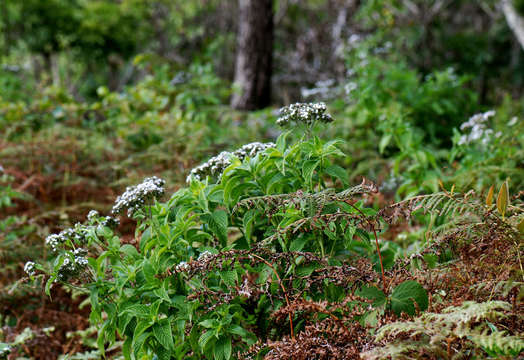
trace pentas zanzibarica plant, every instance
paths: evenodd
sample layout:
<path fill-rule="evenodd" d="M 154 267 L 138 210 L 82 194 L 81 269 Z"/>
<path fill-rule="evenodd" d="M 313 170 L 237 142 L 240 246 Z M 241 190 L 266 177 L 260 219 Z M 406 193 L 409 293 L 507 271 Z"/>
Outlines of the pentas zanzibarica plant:
<path fill-rule="evenodd" d="M 329 335 L 344 334 L 342 338 L 325 341 L 344 341 L 344 350 L 325 354 L 341 358 L 355 358 L 367 342 L 350 334 L 366 335 L 365 327 L 382 316 L 414 315 L 428 306 L 426 290 L 412 278 L 404 276 L 405 281 L 391 280 L 395 253 L 384 248 L 385 242 L 378 242 L 382 224 L 376 211 L 366 206 L 366 200 L 378 190 L 369 180 L 349 188 L 347 171 L 333 162 L 343 156 L 337 140 L 325 142 L 315 136 L 304 137 L 296 143 L 287 143 L 288 132 L 281 135 L 274 144 L 250 144 L 232 153 L 210 176 L 193 170 L 187 187 L 176 191 L 166 203 L 151 201 L 163 193 L 164 182 L 157 178 L 146 179 L 141 185 L 129 188 L 117 200 L 112 213 L 128 212 L 137 222 L 137 246 L 123 243 L 110 225 L 116 222 L 94 212 L 89 213 L 87 223 L 51 237 L 47 243 L 59 253 L 50 271 L 37 264 L 27 264 L 30 275 L 48 272 L 47 292 L 56 281 L 88 292 L 91 305 L 91 321 L 99 326 L 98 344 L 100 351 L 120 337 L 124 341 L 122 351 L 126 359 L 215 359 L 279 357 L 287 346 L 307 337 L 316 319 L 333 330 Z M 311 109 L 297 114 L 307 125 L 328 119 L 324 105 L 295 105 L 282 112 L 289 115 L 298 108 Z"/>

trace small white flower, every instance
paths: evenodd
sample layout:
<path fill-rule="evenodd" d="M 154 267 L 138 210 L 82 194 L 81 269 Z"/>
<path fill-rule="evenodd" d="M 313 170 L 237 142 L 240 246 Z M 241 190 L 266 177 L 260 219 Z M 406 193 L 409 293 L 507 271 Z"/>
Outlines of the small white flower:
<path fill-rule="evenodd" d="M 517 124 L 518 120 L 519 119 L 515 116 L 511 118 L 507 125 L 509 126 L 513 126 Z"/>
<path fill-rule="evenodd" d="M 189 264 L 187 262 L 183 261 L 182 260 L 175 268 L 175 270 L 178 272 L 183 272 L 188 270 L 189 268 Z"/>
<path fill-rule="evenodd" d="M 98 211 L 94 210 L 92 210 L 88 213 L 87 218 L 87 220 L 90 221 L 92 221 L 99 216 L 99 215 Z"/>
<path fill-rule="evenodd" d="M 198 258 L 198 261 L 206 261 L 214 255 L 210 252 L 206 250 L 201 253 Z"/>
<path fill-rule="evenodd" d="M 35 265 L 37 265 L 33 262 L 31 261 L 27 261 L 24 267 L 24 272 L 30 276 L 33 276 L 36 272 Z"/>

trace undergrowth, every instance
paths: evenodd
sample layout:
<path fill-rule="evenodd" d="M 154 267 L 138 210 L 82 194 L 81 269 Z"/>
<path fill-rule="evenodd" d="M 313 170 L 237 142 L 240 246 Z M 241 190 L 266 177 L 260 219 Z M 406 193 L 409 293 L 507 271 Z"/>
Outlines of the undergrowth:
<path fill-rule="evenodd" d="M 166 202 L 159 202 L 165 181 L 152 177 L 122 194 L 113 208 L 115 216 L 128 208 L 128 215 L 137 223 L 135 238 L 131 243 L 118 236 L 116 219 L 90 211 L 87 221 L 45 239 L 55 257 L 53 263 L 27 263 L 26 270 L 33 280 L 45 281 L 48 296 L 59 283 L 89 296 L 91 324 L 99 327 L 97 346 L 101 355 L 121 338 L 124 358 L 228 359 L 233 358 L 299 359 L 418 358 L 422 356 L 449 358 L 516 356 L 522 351 L 522 290 L 523 278 L 521 252 L 524 217 L 521 193 L 510 199 L 508 181 L 504 182 L 496 196 L 494 188 L 483 198 L 472 191 L 459 193 L 452 189 L 380 206 L 379 187 L 367 180 L 351 188 L 346 170 L 335 161 L 344 157 L 342 140 L 324 141 L 313 135 L 316 122 L 332 122 L 323 105 L 300 104 L 284 109 L 285 125 L 293 125 L 297 142 L 289 142 L 290 132 L 284 132 L 273 145 L 249 144 L 234 152 L 225 152 L 199 167 L 198 177 L 190 175 L 187 186 L 176 191 Z M 430 224 L 414 246 L 403 248 L 382 237 L 400 221 Z"/>

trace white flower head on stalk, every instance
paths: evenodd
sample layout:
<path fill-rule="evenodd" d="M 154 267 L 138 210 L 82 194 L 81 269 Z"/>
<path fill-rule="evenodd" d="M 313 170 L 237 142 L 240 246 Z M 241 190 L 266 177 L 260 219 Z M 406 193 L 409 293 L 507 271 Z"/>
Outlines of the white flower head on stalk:
<path fill-rule="evenodd" d="M 326 112 L 327 108 L 325 103 L 320 102 L 318 103 L 297 103 L 286 106 L 280 109 L 280 115 L 277 121 L 277 125 L 284 127 L 288 126 L 292 123 L 299 124 L 304 124 L 311 127 L 317 120 L 324 123 L 329 123 L 333 121 L 333 119 L 330 114 Z"/>
<path fill-rule="evenodd" d="M 35 275 L 36 271 L 35 266 L 36 265 L 34 262 L 30 261 L 27 261 L 24 267 L 24 272 L 30 276 L 31 276 Z"/>
<path fill-rule="evenodd" d="M 86 257 L 89 252 L 85 249 L 81 248 L 77 248 L 71 253 L 72 257 L 66 257 L 58 270 L 57 279 L 60 281 L 66 281 L 72 277 L 76 276 L 88 265 L 88 261 Z"/>
<path fill-rule="evenodd" d="M 87 220 L 91 222 L 95 220 L 95 219 L 99 217 L 99 214 L 97 210 L 90 210 L 90 211 L 87 216 Z"/>
<path fill-rule="evenodd" d="M 469 133 L 462 135 L 458 141 L 458 145 L 466 145 L 478 142 L 482 143 L 483 145 L 487 145 L 491 141 L 491 137 L 494 131 L 488 127 L 488 123 L 489 119 L 495 115 L 495 110 L 490 110 L 490 111 L 483 113 L 476 114 L 470 117 L 468 121 L 461 124 L 460 128 L 461 132 L 469 129 Z"/>
<path fill-rule="evenodd" d="M 200 181 L 204 180 L 208 176 L 213 176 L 219 178 L 226 168 L 231 165 L 233 157 L 237 157 L 241 162 L 247 157 L 253 158 L 258 154 L 269 148 L 273 148 L 277 145 L 273 143 L 266 143 L 254 142 L 249 144 L 244 145 L 240 148 L 232 152 L 223 151 L 218 155 L 210 159 L 206 162 L 192 169 L 186 180 L 188 184 L 190 182 L 192 177 Z"/>
<path fill-rule="evenodd" d="M 158 198 L 164 194 L 164 187 L 165 181 L 155 176 L 147 178 L 141 183 L 135 186 L 127 187 L 125 192 L 118 197 L 112 209 L 112 214 L 120 214 L 126 209 L 129 217 L 135 212 L 143 207 L 149 201 L 154 198 Z"/>
<path fill-rule="evenodd" d="M 60 246 L 64 244 L 68 241 L 78 245 L 83 245 L 87 242 L 88 226 L 78 223 L 72 228 L 68 228 L 64 230 L 57 234 L 52 234 L 46 237 L 45 242 L 46 246 L 50 248 L 54 252 L 56 252 Z"/>

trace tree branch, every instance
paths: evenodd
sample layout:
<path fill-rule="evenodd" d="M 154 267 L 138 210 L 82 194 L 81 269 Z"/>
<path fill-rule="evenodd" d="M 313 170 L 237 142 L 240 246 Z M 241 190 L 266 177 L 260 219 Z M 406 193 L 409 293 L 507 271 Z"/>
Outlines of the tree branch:
<path fill-rule="evenodd" d="M 518 14 L 511 1 L 512 0 L 501 0 L 502 4 L 502 9 L 507 22 L 510 28 L 518 40 L 522 48 L 524 49 L 524 18 Z"/>

